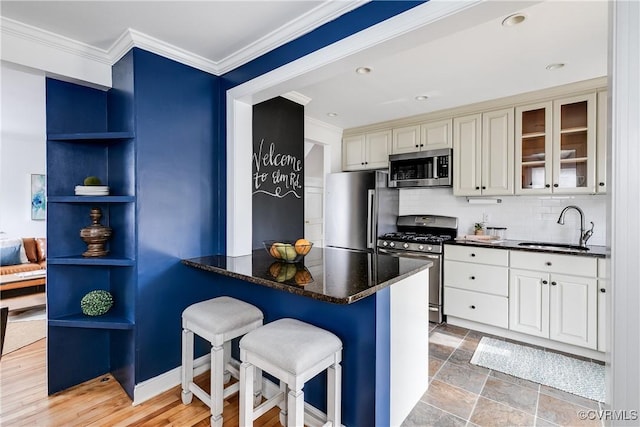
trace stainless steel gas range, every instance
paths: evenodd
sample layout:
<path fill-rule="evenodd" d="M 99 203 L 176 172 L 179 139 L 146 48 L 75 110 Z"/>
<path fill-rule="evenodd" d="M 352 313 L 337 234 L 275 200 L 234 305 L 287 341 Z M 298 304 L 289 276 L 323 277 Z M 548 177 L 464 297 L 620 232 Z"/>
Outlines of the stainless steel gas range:
<path fill-rule="evenodd" d="M 379 252 L 401 257 L 414 257 L 430 259 L 434 264 L 430 270 L 429 281 L 429 299 L 428 304 L 430 321 L 440 323 L 444 321 L 442 309 L 443 305 L 443 243 L 448 240 L 453 239 L 457 236 L 458 221 L 456 217 L 433 215 L 404 215 L 397 218 L 397 231 L 379 236 L 377 242 L 377 247 Z"/>

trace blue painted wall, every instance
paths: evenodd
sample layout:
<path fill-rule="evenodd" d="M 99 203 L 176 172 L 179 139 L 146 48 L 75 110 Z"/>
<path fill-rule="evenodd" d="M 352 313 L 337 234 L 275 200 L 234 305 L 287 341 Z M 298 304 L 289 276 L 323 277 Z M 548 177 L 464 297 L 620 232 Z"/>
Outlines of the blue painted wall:
<path fill-rule="evenodd" d="M 136 318 L 137 344 L 136 384 L 178 366 L 180 362 L 180 320 L 182 310 L 191 303 L 211 297 L 211 292 L 190 278 L 193 272 L 180 263 L 181 259 L 219 251 L 220 235 L 216 225 L 220 223 L 218 215 L 225 208 L 216 197 L 217 181 L 215 154 L 219 139 L 215 138 L 220 108 L 216 102 L 219 89 L 219 78 L 139 49 L 132 51 L 134 78 L 134 112 L 136 132 L 137 231 L 138 241 L 137 269 L 138 277 Z"/>

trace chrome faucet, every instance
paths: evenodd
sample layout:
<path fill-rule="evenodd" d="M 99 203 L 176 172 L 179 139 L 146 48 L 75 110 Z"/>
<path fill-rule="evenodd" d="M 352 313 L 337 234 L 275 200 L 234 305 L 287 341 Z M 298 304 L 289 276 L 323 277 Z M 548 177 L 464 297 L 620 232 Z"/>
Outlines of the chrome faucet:
<path fill-rule="evenodd" d="M 574 209 L 579 212 L 581 224 L 579 240 L 579 246 L 586 247 L 586 244 L 593 234 L 594 224 L 591 220 L 591 227 L 589 230 L 585 230 L 585 226 L 584 215 L 583 211 L 577 206 L 573 205 L 569 205 L 564 208 L 561 212 L 557 223 L 564 226 L 564 217 L 567 210 Z"/>

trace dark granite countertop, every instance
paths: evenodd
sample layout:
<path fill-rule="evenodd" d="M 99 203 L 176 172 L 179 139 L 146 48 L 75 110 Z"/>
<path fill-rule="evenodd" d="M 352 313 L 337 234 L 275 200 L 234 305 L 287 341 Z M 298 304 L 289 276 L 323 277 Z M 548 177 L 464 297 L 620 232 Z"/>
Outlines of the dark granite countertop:
<path fill-rule="evenodd" d="M 431 266 L 432 262 L 425 259 L 416 259 L 400 258 L 388 255 L 331 248 L 313 248 L 300 264 L 287 264 L 278 262 L 264 250 L 254 250 L 251 255 L 236 257 L 229 257 L 221 255 L 214 255 L 182 260 L 183 264 L 200 269 L 247 281 L 253 283 L 331 303 L 342 304 L 353 303 Z"/>
<path fill-rule="evenodd" d="M 531 242 L 533 241 L 513 240 L 504 240 L 496 243 L 484 242 L 480 242 L 472 240 L 453 240 L 445 242 L 446 245 L 456 245 L 480 247 L 525 251 L 541 253 L 549 253 L 590 257 L 605 258 L 609 252 L 607 246 L 588 245 L 588 250 L 577 250 L 542 248 L 523 246 L 519 243 Z M 537 242 L 539 245 L 544 246 L 545 242 Z"/>

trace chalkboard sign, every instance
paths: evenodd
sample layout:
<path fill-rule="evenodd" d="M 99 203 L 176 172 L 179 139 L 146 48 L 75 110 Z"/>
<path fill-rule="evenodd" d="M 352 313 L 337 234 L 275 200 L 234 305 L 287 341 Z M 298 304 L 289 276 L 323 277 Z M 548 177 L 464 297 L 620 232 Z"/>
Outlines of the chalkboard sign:
<path fill-rule="evenodd" d="M 304 236 L 304 107 L 292 101 L 279 97 L 258 104 L 253 107 L 253 134 L 252 217 L 253 249 L 262 248 L 263 240 L 295 240 Z"/>

